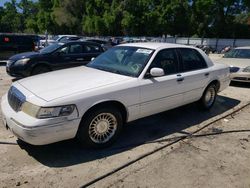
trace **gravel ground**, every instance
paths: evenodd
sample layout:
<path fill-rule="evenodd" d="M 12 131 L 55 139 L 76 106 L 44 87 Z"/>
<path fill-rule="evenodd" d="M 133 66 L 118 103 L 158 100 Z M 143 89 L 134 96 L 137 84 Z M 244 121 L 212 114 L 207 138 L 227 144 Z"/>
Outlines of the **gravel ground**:
<path fill-rule="evenodd" d="M 8 131 L 4 127 L 1 121 L 1 112 L 0 115 L 0 156 L 1 160 L 0 167 L 0 187 L 13 187 L 17 186 L 26 187 L 79 187 L 137 158 L 168 143 L 166 142 L 161 143 L 157 142 L 149 144 L 142 144 L 147 142 L 174 137 L 190 133 L 205 125 L 238 109 L 250 101 L 249 89 L 249 85 L 245 84 L 235 84 L 220 93 L 214 108 L 210 111 L 201 113 L 195 104 L 188 105 L 177 109 L 162 113 L 130 123 L 125 129 L 120 138 L 112 147 L 102 150 L 88 150 L 81 148 L 75 140 L 65 141 L 45 146 L 32 146 L 19 141 Z M 250 132 L 240 133 L 224 134 L 213 136 L 187 139 L 164 149 L 151 155 L 92 185 L 92 187 L 213 187 L 250 187 Z M 207 129 L 203 130 L 204 133 L 211 132 L 244 129 L 250 129 L 250 107 L 247 107 L 233 116 L 227 117 L 216 123 L 210 125 Z M 12 82 L 12 78 L 6 75 L 4 66 L 0 66 L 0 97 L 6 92 Z"/>

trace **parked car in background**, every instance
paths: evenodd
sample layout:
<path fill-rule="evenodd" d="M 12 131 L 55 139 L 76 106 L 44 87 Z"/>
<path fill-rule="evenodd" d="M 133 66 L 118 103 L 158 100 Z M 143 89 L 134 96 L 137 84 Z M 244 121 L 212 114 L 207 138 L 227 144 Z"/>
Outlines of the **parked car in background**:
<path fill-rule="evenodd" d="M 231 50 L 224 54 L 224 55 L 221 59 L 217 60 L 217 62 L 224 63 L 230 66 L 231 77 L 232 81 L 243 82 L 250 82 L 250 47 L 239 47 L 237 48 L 231 49 Z"/>
<path fill-rule="evenodd" d="M 112 143 L 119 135 L 124 124 L 131 121 L 197 101 L 203 109 L 210 109 L 215 102 L 217 93 L 227 87 L 230 83 L 229 74 L 229 67 L 223 64 L 214 64 L 202 50 L 192 47 L 181 45 L 162 43 L 134 43 L 121 45 L 112 48 L 102 54 L 85 66 L 48 73 L 20 80 L 13 83 L 7 94 L 2 97 L 1 107 L 3 116 L 4 124 L 9 129 L 20 139 L 34 145 L 42 145 L 77 137 L 82 144 L 91 147 L 105 147 Z"/>
<path fill-rule="evenodd" d="M 110 41 L 108 41 L 97 39 L 87 39 L 86 41 L 94 42 L 97 43 L 101 44 L 105 51 L 113 47 L 112 46 L 112 45 Z"/>
<path fill-rule="evenodd" d="M 34 51 L 35 49 L 36 43 L 38 39 L 38 36 L 32 35 L 28 35 L 10 34 L 0 34 L 0 61 L 7 61 L 9 57 L 13 56 L 13 55 L 18 53 L 30 51 Z"/>
<path fill-rule="evenodd" d="M 73 37 L 71 38 L 78 37 L 77 35 L 57 35 L 52 38 L 50 39 L 45 40 L 47 39 L 40 40 L 40 45 L 45 47 L 52 44 L 59 42 L 66 42 L 62 40 L 65 40 L 67 38 Z"/>
<path fill-rule="evenodd" d="M 69 37 L 65 37 L 61 38 L 59 42 L 63 42 L 64 43 L 74 41 L 80 40 L 82 37 L 78 36 L 73 36 Z"/>
<path fill-rule="evenodd" d="M 76 42 L 60 43 L 56 43 L 49 46 L 37 52 L 30 52 L 18 54 L 13 56 L 7 61 L 6 68 L 7 73 L 11 76 L 16 77 L 25 77 L 55 70 L 72 67 L 83 65 L 87 64 L 93 57 L 97 57 L 99 55 L 103 52 L 101 45 L 96 43 L 90 42 L 86 42 L 74 41 Z"/>

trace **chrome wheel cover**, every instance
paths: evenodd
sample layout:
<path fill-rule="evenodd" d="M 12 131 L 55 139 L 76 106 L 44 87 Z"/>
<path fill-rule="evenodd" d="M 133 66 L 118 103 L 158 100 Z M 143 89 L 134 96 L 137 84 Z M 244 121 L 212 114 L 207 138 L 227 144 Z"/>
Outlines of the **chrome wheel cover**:
<path fill-rule="evenodd" d="M 102 113 L 100 114 L 99 114 L 95 117 L 94 117 L 89 126 L 89 136 L 94 143 L 100 144 L 108 142 L 114 135 L 117 129 L 117 122 L 116 118 L 113 114 L 109 113 Z"/>
<path fill-rule="evenodd" d="M 208 105 L 208 107 L 212 105 L 215 99 L 216 93 L 215 88 L 211 87 L 210 86 L 206 92 L 205 97 L 205 103 L 207 107 Z"/>

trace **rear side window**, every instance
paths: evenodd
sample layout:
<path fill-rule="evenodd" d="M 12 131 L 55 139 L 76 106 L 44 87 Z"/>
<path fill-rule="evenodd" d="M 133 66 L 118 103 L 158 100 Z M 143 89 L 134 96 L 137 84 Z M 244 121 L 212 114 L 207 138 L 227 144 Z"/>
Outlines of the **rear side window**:
<path fill-rule="evenodd" d="M 84 52 L 87 53 L 94 53 L 102 51 L 101 50 L 101 48 L 99 46 L 90 44 L 84 44 Z"/>
<path fill-rule="evenodd" d="M 182 61 L 182 70 L 183 72 L 195 70 L 202 69 L 207 67 L 207 65 L 204 59 L 199 52 L 194 49 L 183 48 L 179 48 L 178 50 L 180 55 L 180 57 Z"/>

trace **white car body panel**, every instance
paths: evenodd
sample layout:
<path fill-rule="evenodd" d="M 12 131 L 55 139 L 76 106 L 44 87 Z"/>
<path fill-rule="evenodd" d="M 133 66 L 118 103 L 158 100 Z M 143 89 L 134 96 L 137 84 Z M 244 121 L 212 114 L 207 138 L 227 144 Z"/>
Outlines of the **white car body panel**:
<path fill-rule="evenodd" d="M 16 88 L 26 96 L 26 101 L 39 106 L 45 107 L 62 106 L 62 105 L 75 104 L 77 108 L 70 117 L 63 117 L 44 119 L 37 119 L 28 115 L 21 111 L 16 112 L 10 107 L 6 94 L 2 99 L 1 106 L 3 114 L 9 127 L 17 137 L 29 143 L 36 145 L 41 145 L 50 143 L 75 137 L 82 117 L 92 107 L 105 101 L 114 101 L 118 102 L 124 106 L 127 112 L 127 117 L 126 122 L 128 122 L 150 115 L 164 111 L 192 102 L 199 100 L 204 90 L 212 81 L 217 80 L 220 84 L 220 90 L 225 89 L 230 83 L 228 66 L 221 64 L 213 64 L 206 54 L 198 50 L 207 62 L 208 68 L 182 73 L 181 76 L 185 79 L 181 82 L 176 81 L 178 77 L 176 74 L 146 79 L 144 76 L 155 56 L 160 50 L 167 48 L 185 47 L 187 46 L 159 43 L 137 43 L 135 44 L 125 44 L 120 46 L 136 46 L 148 48 L 155 50 L 148 63 L 138 78 L 126 76 L 85 67 L 81 67 L 62 70 L 27 78 L 13 83 Z M 42 136 L 38 133 L 43 133 Z M 209 75 L 204 74 L 209 73 Z"/>
<path fill-rule="evenodd" d="M 250 59 L 246 59 L 234 58 L 222 58 L 224 57 L 221 58 L 217 60 L 216 61 L 216 62 L 221 63 L 227 64 L 227 65 L 235 67 L 244 68 L 248 66 L 250 66 Z"/>

